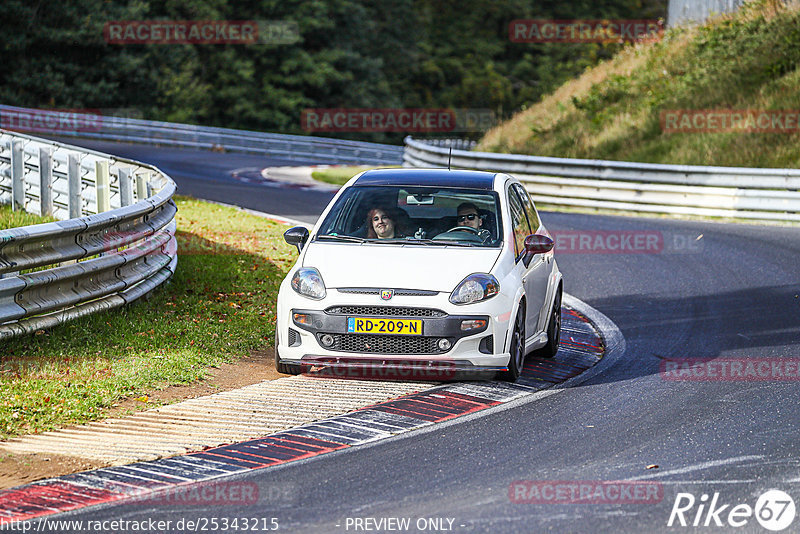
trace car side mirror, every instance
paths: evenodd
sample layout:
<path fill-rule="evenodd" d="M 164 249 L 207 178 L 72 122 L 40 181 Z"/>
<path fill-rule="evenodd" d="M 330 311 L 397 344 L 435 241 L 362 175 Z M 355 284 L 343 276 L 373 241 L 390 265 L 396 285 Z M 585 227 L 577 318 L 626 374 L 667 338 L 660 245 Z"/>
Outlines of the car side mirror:
<path fill-rule="evenodd" d="M 554 242 L 549 236 L 538 234 L 527 235 L 524 242 L 525 252 L 525 256 L 523 260 L 525 266 L 527 267 L 534 255 L 546 253 L 552 251 L 554 247 Z"/>
<path fill-rule="evenodd" d="M 287 244 L 295 246 L 299 254 L 309 237 L 309 232 L 307 228 L 300 226 L 295 226 L 284 232 L 284 239 Z"/>
<path fill-rule="evenodd" d="M 524 243 L 525 249 L 528 254 L 538 254 L 550 252 L 554 247 L 554 242 L 549 236 L 538 234 L 534 234 L 526 236 Z"/>

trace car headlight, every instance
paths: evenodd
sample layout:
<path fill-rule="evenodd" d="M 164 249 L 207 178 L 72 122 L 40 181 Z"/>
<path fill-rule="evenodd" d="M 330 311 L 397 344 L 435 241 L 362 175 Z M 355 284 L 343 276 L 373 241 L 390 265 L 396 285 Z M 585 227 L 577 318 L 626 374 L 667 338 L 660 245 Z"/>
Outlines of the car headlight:
<path fill-rule="evenodd" d="M 499 283 L 493 275 L 477 273 L 468 276 L 463 280 L 459 284 L 452 293 L 449 299 L 451 303 L 458 305 L 469 304 L 479 302 L 491 298 L 499 293 Z"/>
<path fill-rule="evenodd" d="M 296 271 L 291 281 L 292 288 L 298 293 L 306 297 L 316 300 L 320 300 L 326 297 L 326 289 L 322 278 L 318 270 L 312 267 L 304 267 Z"/>

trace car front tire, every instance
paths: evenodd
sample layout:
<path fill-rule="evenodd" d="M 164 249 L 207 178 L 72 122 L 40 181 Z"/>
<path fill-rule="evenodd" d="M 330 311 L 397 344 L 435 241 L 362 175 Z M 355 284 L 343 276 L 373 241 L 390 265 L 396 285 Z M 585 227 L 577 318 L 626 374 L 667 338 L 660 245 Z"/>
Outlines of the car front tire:
<path fill-rule="evenodd" d="M 548 340 L 546 345 L 534 351 L 533 355 L 540 358 L 551 358 L 555 356 L 558 350 L 561 332 L 561 313 L 562 287 L 559 285 L 554 301 L 547 328 L 547 334 Z"/>
<path fill-rule="evenodd" d="M 275 346 L 274 351 L 275 365 L 276 369 L 279 373 L 291 375 L 298 375 L 302 373 L 302 366 L 297 364 L 286 364 L 280 362 L 279 349 L 279 342 L 278 337 L 277 328 L 276 326 Z"/>
<path fill-rule="evenodd" d="M 525 303 L 523 299 L 520 303 L 514 324 L 510 346 L 510 357 L 507 371 L 500 372 L 498 376 L 500 380 L 511 382 L 515 382 L 521 374 L 524 365 L 525 357 Z"/>

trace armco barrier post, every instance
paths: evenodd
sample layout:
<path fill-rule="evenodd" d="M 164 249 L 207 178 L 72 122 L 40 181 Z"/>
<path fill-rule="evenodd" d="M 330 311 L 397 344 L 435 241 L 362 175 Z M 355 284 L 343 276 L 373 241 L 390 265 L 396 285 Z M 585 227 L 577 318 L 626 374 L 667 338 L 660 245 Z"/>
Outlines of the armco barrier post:
<path fill-rule="evenodd" d="M 119 168 L 119 177 L 120 197 L 121 207 L 129 206 L 133 204 L 133 187 L 129 169 L 125 168 Z"/>
<path fill-rule="evenodd" d="M 53 216 L 52 173 L 52 157 L 53 149 L 49 147 L 41 147 L 39 150 L 39 164 L 40 186 L 40 216 Z"/>
<path fill-rule="evenodd" d="M 97 213 L 102 213 L 110 210 L 110 189 L 109 185 L 110 181 L 109 172 L 109 165 L 108 161 L 96 161 L 96 185 L 97 207 Z"/>
<path fill-rule="evenodd" d="M 68 195 L 69 217 L 71 219 L 78 218 L 82 216 L 81 195 L 81 183 L 79 162 L 77 154 L 68 154 Z"/>
<path fill-rule="evenodd" d="M 24 154 L 22 142 L 19 140 L 13 140 L 11 144 L 11 170 L 12 192 L 12 210 L 25 209 L 25 195 L 24 172 Z"/>
<path fill-rule="evenodd" d="M 136 179 L 137 201 L 140 201 L 148 197 L 147 185 L 149 182 L 149 172 L 145 172 L 136 174 Z"/>

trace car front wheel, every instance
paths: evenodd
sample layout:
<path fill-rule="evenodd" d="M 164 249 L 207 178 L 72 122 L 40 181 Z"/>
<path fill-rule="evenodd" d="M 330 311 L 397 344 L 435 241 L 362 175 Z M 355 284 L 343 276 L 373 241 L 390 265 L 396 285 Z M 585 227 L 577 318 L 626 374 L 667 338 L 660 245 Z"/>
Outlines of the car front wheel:
<path fill-rule="evenodd" d="M 547 333 L 548 340 L 546 345 L 534 351 L 533 355 L 542 358 L 551 358 L 555 356 L 558 350 L 561 332 L 561 312 L 562 290 L 560 285 L 555 297 L 550 317 L 548 322 Z"/>
<path fill-rule="evenodd" d="M 277 328 L 276 326 L 275 346 L 274 350 L 275 364 L 276 369 L 279 373 L 293 375 L 298 375 L 302 373 L 302 367 L 301 365 L 281 363 L 279 354 L 278 350 L 279 344 L 278 339 Z"/>
<path fill-rule="evenodd" d="M 515 382 L 521 373 L 524 365 L 525 357 L 525 304 L 522 300 L 514 324 L 514 329 L 512 333 L 510 347 L 510 357 L 507 371 L 499 372 L 499 378 L 504 381 Z"/>

